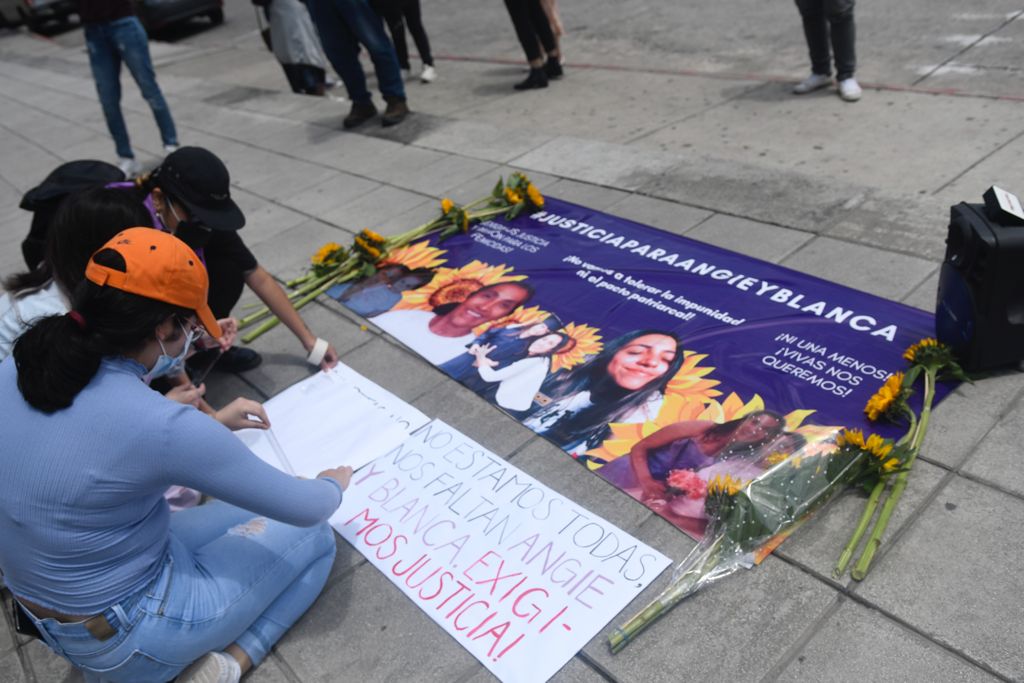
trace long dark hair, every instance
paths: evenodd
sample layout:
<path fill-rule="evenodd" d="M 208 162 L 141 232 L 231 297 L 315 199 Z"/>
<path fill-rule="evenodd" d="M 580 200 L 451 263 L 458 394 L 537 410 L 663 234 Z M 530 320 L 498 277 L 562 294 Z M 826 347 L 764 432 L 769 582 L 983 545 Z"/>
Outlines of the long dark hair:
<path fill-rule="evenodd" d="M 785 425 L 785 420 L 783 416 L 776 412 L 768 410 L 760 410 L 732 420 L 713 426 L 705 432 L 705 436 L 724 436 L 730 439 L 716 455 L 716 459 L 725 459 L 740 456 L 760 457 L 758 449 L 772 441 L 783 432 Z M 765 437 L 752 441 L 742 441 L 734 440 L 733 436 L 739 427 L 746 421 L 761 416 L 769 416 L 775 420 L 775 427 L 766 431 Z"/>
<path fill-rule="evenodd" d="M 548 336 L 557 336 L 560 340 L 558 344 L 553 348 L 541 354 L 537 354 L 533 357 L 549 357 L 575 346 L 575 340 L 566 333 L 558 332 L 550 332 L 533 338 L 535 342 Z"/>
<path fill-rule="evenodd" d="M 609 432 L 608 423 L 619 421 L 652 399 L 663 394 L 666 386 L 678 371 L 684 361 L 684 354 L 678 339 L 674 334 L 656 330 L 637 330 L 621 336 L 608 343 L 602 351 L 582 365 L 566 373 L 553 375 L 542 386 L 541 392 L 555 401 L 583 391 L 590 391 L 592 405 L 574 414 L 567 415 L 556 422 L 543 433 L 564 448 L 585 439 L 591 447 L 595 445 Z M 676 341 L 676 354 L 665 373 L 639 389 L 630 391 L 617 386 L 608 375 L 607 367 L 617 353 L 638 338 L 647 335 L 666 336 Z"/>
<path fill-rule="evenodd" d="M 49 230 L 44 260 L 33 270 L 13 275 L 3 282 L 4 288 L 14 297 L 45 286 L 52 278 L 66 295 L 70 297 L 82 280 L 90 256 L 116 234 L 129 227 L 152 227 L 152 218 L 135 192 L 112 188 L 92 188 L 70 195 L 62 201 Z"/>
<path fill-rule="evenodd" d="M 103 357 L 124 354 L 137 350 L 154 335 L 155 327 L 172 316 L 189 317 L 193 311 L 83 280 L 77 287 L 72 300 L 72 309 L 84 318 L 84 325 L 80 325 L 69 314 L 44 318 L 28 329 L 16 342 L 12 351 L 18 374 L 18 387 L 25 400 L 34 408 L 49 413 L 69 407 L 77 395 L 93 379 Z M 93 257 L 94 262 L 124 272 L 126 265 L 120 254 L 105 248 Z"/>

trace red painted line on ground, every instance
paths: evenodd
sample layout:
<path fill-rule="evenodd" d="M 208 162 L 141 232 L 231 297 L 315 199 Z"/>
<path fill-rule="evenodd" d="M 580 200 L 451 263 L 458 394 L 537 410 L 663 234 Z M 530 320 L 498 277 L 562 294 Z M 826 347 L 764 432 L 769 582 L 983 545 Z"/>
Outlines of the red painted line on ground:
<path fill-rule="evenodd" d="M 799 80 L 790 76 L 767 74 L 704 71 L 695 69 L 679 69 L 636 67 L 619 65 L 566 62 L 565 66 L 573 69 L 594 70 L 705 78 L 725 80 L 737 80 L 780 83 L 795 83 Z M 987 99 L 1001 101 L 1024 102 L 1024 95 L 997 95 L 973 92 L 952 88 L 935 88 L 867 82 L 860 82 L 861 86 L 866 89 L 917 94 Z M 437 59 L 456 62 L 524 66 L 524 61 L 515 59 L 463 56 L 459 55 L 434 55 Z"/>

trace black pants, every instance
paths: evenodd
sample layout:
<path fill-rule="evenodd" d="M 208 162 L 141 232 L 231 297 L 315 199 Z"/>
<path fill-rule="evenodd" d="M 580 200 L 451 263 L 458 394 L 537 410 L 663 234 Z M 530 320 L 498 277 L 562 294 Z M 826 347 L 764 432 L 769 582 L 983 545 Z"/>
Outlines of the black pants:
<path fill-rule="evenodd" d="M 838 79 L 843 80 L 853 76 L 856 68 L 854 8 L 854 0 L 795 0 L 802 17 L 804 31 L 809 50 L 813 73 L 823 75 L 831 74 L 830 53 L 830 42 Z"/>
<path fill-rule="evenodd" d="M 323 95 L 325 86 L 326 74 L 325 69 L 306 64 L 281 64 L 293 92 L 298 94 L 317 95 Z"/>
<path fill-rule="evenodd" d="M 532 62 L 545 57 L 541 52 L 541 45 L 547 53 L 555 52 L 557 45 L 549 21 L 541 5 L 539 0 L 504 0 L 519 41 L 525 52 L 527 59 Z"/>
<path fill-rule="evenodd" d="M 422 24 L 420 4 L 419 0 L 372 0 L 373 7 L 384 20 L 388 27 L 397 54 L 400 67 L 406 70 L 411 68 L 405 33 L 406 26 L 414 40 L 421 59 L 424 65 L 433 66 L 433 60 L 428 37 Z"/>

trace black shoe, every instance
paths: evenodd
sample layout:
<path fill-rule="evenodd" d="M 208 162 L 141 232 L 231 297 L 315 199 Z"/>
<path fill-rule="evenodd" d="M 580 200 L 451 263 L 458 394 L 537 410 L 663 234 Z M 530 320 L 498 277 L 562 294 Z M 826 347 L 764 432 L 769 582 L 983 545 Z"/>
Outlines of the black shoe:
<path fill-rule="evenodd" d="M 371 101 L 365 102 L 353 102 L 350 112 L 343 121 L 343 125 L 345 129 L 350 129 L 358 126 L 372 118 L 377 114 L 376 108 Z"/>
<path fill-rule="evenodd" d="M 204 377 L 212 370 L 235 373 L 247 371 L 259 366 L 262 361 L 262 357 L 252 349 L 241 347 L 233 347 L 218 356 L 219 350 L 215 348 L 200 351 L 192 355 L 186 362 L 188 373 L 193 379 Z"/>
<path fill-rule="evenodd" d="M 543 88 L 548 87 L 548 77 L 543 66 L 535 68 L 531 68 L 529 76 L 523 81 L 513 86 L 517 90 L 523 90 Z"/>
<path fill-rule="evenodd" d="M 544 67 L 545 74 L 550 79 L 562 78 L 564 72 L 558 58 L 554 57 L 549 57 Z"/>
<path fill-rule="evenodd" d="M 405 99 L 395 98 L 386 98 L 387 104 L 386 110 L 382 116 L 382 125 L 385 127 L 393 126 L 399 124 L 408 116 L 410 112 Z"/>

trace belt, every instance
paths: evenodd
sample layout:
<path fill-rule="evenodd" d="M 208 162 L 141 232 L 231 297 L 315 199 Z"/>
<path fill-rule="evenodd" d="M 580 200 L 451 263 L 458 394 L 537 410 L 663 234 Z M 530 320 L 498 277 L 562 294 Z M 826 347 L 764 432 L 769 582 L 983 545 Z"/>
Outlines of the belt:
<path fill-rule="evenodd" d="M 99 641 L 106 641 L 118 632 L 110 622 L 105 614 L 101 614 L 90 616 L 68 615 L 40 606 L 21 598 L 17 598 L 17 602 L 21 604 L 23 608 L 38 619 L 50 618 L 62 623 L 82 623 L 90 634 Z"/>

